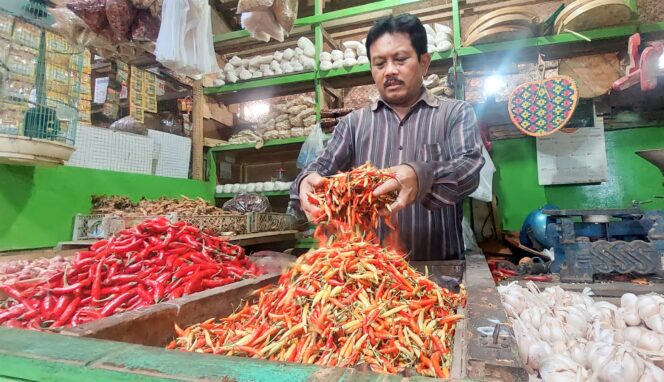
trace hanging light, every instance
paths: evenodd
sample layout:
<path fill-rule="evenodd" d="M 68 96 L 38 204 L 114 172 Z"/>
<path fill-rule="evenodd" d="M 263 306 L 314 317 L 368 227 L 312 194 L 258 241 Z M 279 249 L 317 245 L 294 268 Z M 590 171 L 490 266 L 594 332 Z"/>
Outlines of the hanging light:
<path fill-rule="evenodd" d="M 507 84 L 506 82 L 500 75 L 494 74 L 485 79 L 484 84 L 483 91 L 484 97 L 498 94 L 506 88 Z"/>

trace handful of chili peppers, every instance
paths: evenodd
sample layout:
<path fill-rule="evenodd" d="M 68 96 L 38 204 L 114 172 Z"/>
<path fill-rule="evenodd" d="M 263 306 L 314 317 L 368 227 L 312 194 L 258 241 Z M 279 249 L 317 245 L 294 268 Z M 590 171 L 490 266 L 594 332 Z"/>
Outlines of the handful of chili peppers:
<path fill-rule="evenodd" d="M 365 231 L 371 231 L 378 227 L 379 217 L 381 210 L 389 210 L 389 205 L 396 200 L 396 191 L 376 197 L 372 193 L 381 184 L 396 177 L 391 171 L 378 169 L 368 162 L 363 165 L 347 172 L 324 178 L 323 183 L 316 191 L 314 195 L 308 194 L 308 201 L 321 208 L 321 215 L 315 218 L 315 222 L 340 222 L 352 227 L 357 225 Z M 388 217 L 384 220 L 388 226 L 394 229 Z"/>
<path fill-rule="evenodd" d="M 403 255 L 394 249 L 382 247 L 371 227 L 376 227 L 379 209 L 390 203 L 389 197 L 373 198 L 372 193 L 377 185 L 390 178 L 390 174 L 365 165 L 348 173 L 329 178 L 323 188 L 309 199 L 321 205 L 333 234 L 321 247 L 300 257 L 293 266 L 281 276 L 278 285 L 257 290 L 257 303 L 247 303 L 235 313 L 219 320 L 214 319 L 182 329 L 175 325 L 177 336 L 166 348 L 226 355 L 240 355 L 255 358 L 343 367 L 351 367 L 364 364 L 376 372 L 397 373 L 412 368 L 424 376 L 448 377 L 451 364 L 451 350 L 456 322 L 464 316 L 455 314 L 458 307 L 465 304 L 465 291 L 454 293 L 442 288 L 410 266 Z"/>
<path fill-rule="evenodd" d="M 92 245 L 89 250 L 77 253 L 70 267 L 59 272 L 46 281 L 0 286 L 1 290 L 12 298 L 0 303 L 0 324 L 5 326 L 35 329 L 41 329 L 74 326 L 118 313 L 142 307 L 259 275 L 263 272 L 245 256 L 243 248 L 228 243 L 226 239 L 209 235 L 184 222 L 170 223 L 165 217 L 146 221 L 123 231 L 108 240 L 101 240 Z"/>

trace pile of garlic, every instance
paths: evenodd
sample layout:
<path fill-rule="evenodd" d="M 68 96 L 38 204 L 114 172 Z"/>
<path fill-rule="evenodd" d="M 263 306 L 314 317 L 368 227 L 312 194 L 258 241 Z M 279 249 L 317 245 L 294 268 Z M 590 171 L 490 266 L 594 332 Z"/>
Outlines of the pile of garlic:
<path fill-rule="evenodd" d="M 313 71 L 315 68 L 315 47 L 312 41 L 305 37 L 301 37 L 297 42 L 296 49 L 288 48 L 282 51 L 276 51 L 272 54 L 255 56 L 248 58 L 241 58 L 237 56 L 233 56 L 223 68 L 225 81 L 231 83 L 235 83 L 241 80 L 246 80 L 305 71 Z"/>
<path fill-rule="evenodd" d="M 589 287 L 580 293 L 566 291 L 557 286 L 540 291 L 532 282 L 525 288 L 513 283 L 498 287 L 506 311 L 511 321 L 523 364 L 532 372 L 537 372 L 544 381 L 592 381 L 657 382 L 664 381 L 664 335 L 648 326 L 638 326 L 643 322 L 649 322 L 654 328 L 664 315 L 664 298 L 653 294 L 637 297 L 628 293 L 622 297 L 620 308 L 608 302 L 594 301 Z"/>
<path fill-rule="evenodd" d="M 256 127 L 256 132 L 267 140 L 271 139 L 295 137 L 305 136 L 309 135 L 316 123 L 315 101 L 311 97 L 301 96 L 286 102 L 275 103 L 271 107 L 271 112 L 261 119 Z"/>

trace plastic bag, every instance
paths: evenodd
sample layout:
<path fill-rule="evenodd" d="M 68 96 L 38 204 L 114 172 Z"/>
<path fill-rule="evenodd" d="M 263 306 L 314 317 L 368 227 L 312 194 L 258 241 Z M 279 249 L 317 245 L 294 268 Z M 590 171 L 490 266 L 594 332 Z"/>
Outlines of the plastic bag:
<path fill-rule="evenodd" d="M 130 116 L 126 116 L 112 123 L 109 128 L 113 131 L 127 132 L 130 133 L 142 135 L 147 135 L 147 128 L 141 123 Z"/>
<path fill-rule="evenodd" d="M 97 34 L 101 34 L 108 24 L 106 13 L 106 0 L 82 0 L 69 3 L 67 6 L 70 10 L 83 20 L 90 29 Z"/>
<path fill-rule="evenodd" d="M 274 14 L 278 23 L 283 29 L 286 35 L 289 35 L 294 25 L 294 23 L 297 17 L 298 9 L 298 0 L 275 0 L 273 7 Z"/>
<path fill-rule="evenodd" d="M 136 9 L 129 0 L 106 0 L 106 17 L 113 32 L 113 37 L 115 42 L 120 42 L 127 41 L 133 23 L 136 15 Z"/>
<path fill-rule="evenodd" d="M 274 0 L 239 0 L 237 7 L 237 13 L 253 12 L 256 11 L 266 10 L 272 7 Z"/>
<path fill-rule="evenodd" d="M 162 131 L 170 134 L 174 134 L 182 136 L 183 134 L 183 126 L 177 118 L 173 114 L 169 112 L 166 117 L 161 120 L 161 127 Z"/>
<path fill-rule="evenodd" d="M 284 30 L 279 23 L 278 23 L 272 10 L 266 10 L 264 11 L 259 11 L 244 13 L 241 16 L 241 26 L 248 31 L 252 37 L 260 41 L 269 42 L 270 38 L 272 38 L 283 43 L 284 39 Z"/>
<path fill-rule="evenodd" d="M 133 25 L 131 33 L 132 41 L 155 41 L 158 36 L 160 24 L 159 20 L 153 17 L 148 10 L 139 10 Z"/>
<path fill-rule="evenodd" d="M 289 267 L 294 264 L 298 257 L 284 253 L 271 251 L 260 251 L 254 253 L 249 256 L 249 259 L 268 273 L 281 273 Z"/>
<path fill-rule="evenodd" d="M 324 140 L 324 135 L 321 128 L 319 124 L 316 124 L 307 138 L 304 143 L 301 149 L 297 159 L 297 167 L 300 169 L 304 169 L 309 163 L 313 162 L 324 149 L 323 138 Z"/>
<path fill-rule="evenodd" d="M 253 212 L 258 213 L 271 212 L 271 206 L 269 201 L 266 196 L 254 193 L 239 193 L 232 199 L 224 203 L 222 207 L 224 211 L 242 213 L 248 213 Z"/>
<path fill-rule="evenodd" d="M 474 233 L 470 225 L 465 217 L 463 217 L 462 222 L 462 230 L 464 245 L 466 251 L 477 252 L 481 251 L 475 238 Z"/>
<path fill-rule="evenodd" d="M 493 175 L 496 170 L 495 166 L 492 161 L 490 156 L 487 151 L 483 146 L 482 149 L 482 154 L 485 160 L 485 164 L 480 171 L 480 182 L 477 189 L 469 196 L 475 199 L 486 202 L 491 202 L 493 198 L 492 195 L 492 185 Z"/>
<path fill-rule="evenodd" d="M 165 66 L 178 73 L 187 75 L 192 77 L 211 73 L 215 73 L 219 71 L 212 39 L 211 14 L 210 4 L 203 0 L 164 0 L 162 15 L 162 21 L 156 45 L 155 52 L 156 59 Z"/>

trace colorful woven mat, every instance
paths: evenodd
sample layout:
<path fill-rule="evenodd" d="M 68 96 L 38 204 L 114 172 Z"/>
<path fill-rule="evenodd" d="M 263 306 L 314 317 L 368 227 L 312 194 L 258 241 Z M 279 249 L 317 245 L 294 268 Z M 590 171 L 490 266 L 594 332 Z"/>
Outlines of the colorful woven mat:
<path fill-rule="evenodd" d="M 565 126 L 571 117 L 578 103 L 579 95 L 576 83 L 571 77 L 563 76 L 557 76 L 544 80 L 524 83 L 516 88 L 509 97 L 508 108 L 511 120 L 523 133 L 532 136 L 544 136 L 549 135 Z"/>

